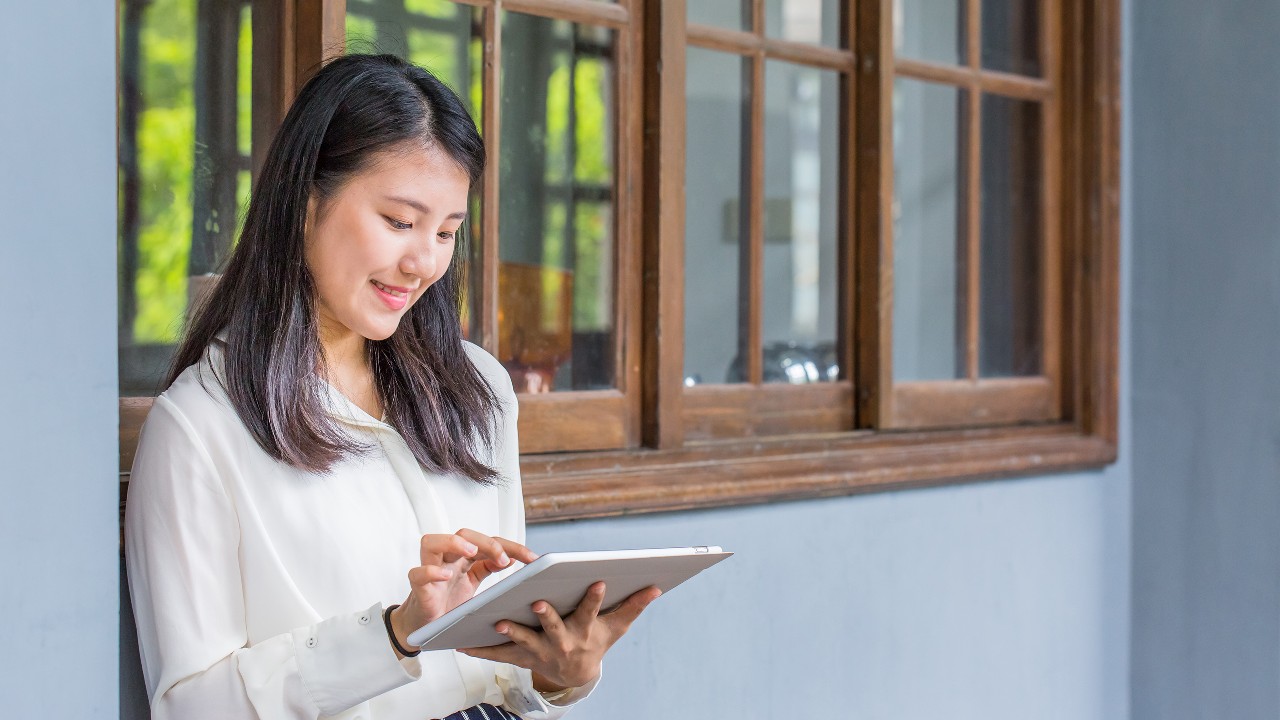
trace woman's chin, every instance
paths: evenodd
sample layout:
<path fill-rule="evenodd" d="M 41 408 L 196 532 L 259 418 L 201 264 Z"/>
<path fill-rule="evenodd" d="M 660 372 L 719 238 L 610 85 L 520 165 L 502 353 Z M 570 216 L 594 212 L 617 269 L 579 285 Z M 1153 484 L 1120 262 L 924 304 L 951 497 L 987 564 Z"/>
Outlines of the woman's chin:
<path fill-rule="evenodd" d="M 389 325 L 386 323 L 371 323 L 360 329 L 359 334 L 368 340 L 377 342 L 386 340 L 393 335 L 398 328 L 400 324 Z"/>

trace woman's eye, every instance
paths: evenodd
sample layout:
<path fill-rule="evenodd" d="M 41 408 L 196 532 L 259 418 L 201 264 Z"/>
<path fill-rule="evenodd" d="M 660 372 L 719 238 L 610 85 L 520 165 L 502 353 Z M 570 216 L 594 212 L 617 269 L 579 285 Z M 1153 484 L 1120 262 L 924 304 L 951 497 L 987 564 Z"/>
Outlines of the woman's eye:
<path fill-rule="evenodd" d="M 391 227 L 396 230 L 408 230 L 413 228 L 412 223 L 405 222 L 389 217 L 385 217 L 386 220 Z"/>
<path fill-rule="evenodd" d="M 442 240 L 447 241 L 451 241 L 455 239 L 456 231 L 447 231 L 438 233 L 438 237 Z"/>

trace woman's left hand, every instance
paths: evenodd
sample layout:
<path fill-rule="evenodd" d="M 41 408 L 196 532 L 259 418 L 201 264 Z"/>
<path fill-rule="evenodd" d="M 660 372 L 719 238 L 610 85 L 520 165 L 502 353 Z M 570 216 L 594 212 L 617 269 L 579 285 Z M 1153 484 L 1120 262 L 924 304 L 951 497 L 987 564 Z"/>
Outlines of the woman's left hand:
<path fill-rule="evenodd" d="M 634 593 L 613 610 L 603 616 L 599 612 L 605 596 L 605 583 L 597 582 L 589 588 L 583 600 L 569 617 L 562 619 L 553 607 L 545 601 L 537 601 L 532 607 L 541 624 L 540 632 L 505 619 L 494 627 L 513 642 L 491 647 L 466 649 L 459 651 L 471 656 L 520 666 L 534 671 L 534 688 L 546 693 L 584 685 L 599 676 L 602 658 L 609 648 L 621 638 L 645 608 L 662 593 L 657 587 L 650 587 Z"/>

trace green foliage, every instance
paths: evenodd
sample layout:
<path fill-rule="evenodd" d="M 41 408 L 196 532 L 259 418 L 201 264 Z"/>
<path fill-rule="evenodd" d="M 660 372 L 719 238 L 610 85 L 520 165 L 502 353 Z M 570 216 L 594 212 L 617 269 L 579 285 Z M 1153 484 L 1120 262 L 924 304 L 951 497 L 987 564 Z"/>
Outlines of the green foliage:
<path fill-rule="evenodd" d="M 139 89 L 141 96 L 137 140 L 139 188 L 138 270 L 134 285 L 138 312 L 132 328 L 134 343 L 176 343 L 187 304 L 187 272 L 192 233 L 195 107 L 194 100 L 196 0 L 152 0 L 145 10 L 139 33 L 140 56 Z M 252 121 L 251 104 L 251 71 L 252 41 L 249 9 L 242 11 L 237 49 L 237 144 L 242 155 L 250 152 Z M 237 199 L 242 223 L 249 196 L 249 174 L 241 171 L 237 179 Z"/>
<path fill-rule="evenodd" d="M 437 18 L 452 18 L 456 16 L 458 9 L 457 5 L 447 0 L 404 0 L 404 6 L 409 12 Z"/>
<path fill-rule="evenodd" d="M 195 3 L 191 0 L 155 0 L 145 9 L 140 36 L 141 62 L 139 86 L 142 98 L 137 141 L 140 188 L 139 264 L 135 285 L 138 312 L 132 329 L 137 343 L 175 343 L 186 304 L 186 273 L 192 228 L 191 194 L 194 151 L 194 102 L 193 95 Z"/>

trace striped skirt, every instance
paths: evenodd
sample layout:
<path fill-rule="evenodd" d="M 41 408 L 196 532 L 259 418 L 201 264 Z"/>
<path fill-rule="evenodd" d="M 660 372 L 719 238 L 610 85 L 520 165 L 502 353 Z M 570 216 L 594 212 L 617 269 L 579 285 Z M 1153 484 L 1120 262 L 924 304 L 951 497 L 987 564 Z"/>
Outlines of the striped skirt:
<path fill-rule="evenodd" d="M 454 713 L 442 720 L 522 720 L 518 716 L 505 709 L 497 707 L 487 703 L 483 703 Z"/>

